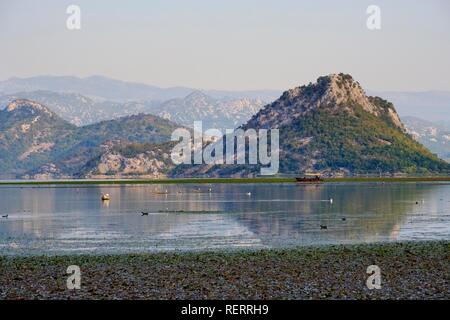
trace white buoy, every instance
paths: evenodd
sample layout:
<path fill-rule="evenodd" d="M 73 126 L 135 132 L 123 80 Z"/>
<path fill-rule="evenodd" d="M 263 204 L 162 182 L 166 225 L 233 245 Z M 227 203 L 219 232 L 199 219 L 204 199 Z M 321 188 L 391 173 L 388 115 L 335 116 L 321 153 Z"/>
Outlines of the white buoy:
<path fill-rule="evenodd" d="M 333 198 L 330 198 L 329 201 L 332 205 L 333 202 Z"/>

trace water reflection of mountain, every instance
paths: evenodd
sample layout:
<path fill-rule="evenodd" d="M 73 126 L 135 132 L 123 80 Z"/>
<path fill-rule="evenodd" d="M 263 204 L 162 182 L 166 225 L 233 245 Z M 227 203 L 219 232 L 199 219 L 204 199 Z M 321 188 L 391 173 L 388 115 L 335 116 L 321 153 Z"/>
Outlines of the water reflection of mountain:
<path fill-rule="evenodd" d="M 189 249 L 244 246 L 263 247 L 326 243 L 363 242 L 404 238 L 411 229 L 420 230 L 440 223 L 439 219 L 432 221 L 434 215 L 447 212 L 445 218 L 448 224 L 450 206 L 448 200 L 450 186 L 434 184 L 334 184 L 294 186 L 290 184 L 242 185 L 221 184 L 210 186 L 205 185 L 129 186 L 83 186 L 48 188 L 40 187 L 0 188 L 0 212 L 10 214 L 10 219 L 0 221 L 0 239 L 30 239 L 34 241 L 49 240 L 48 248 L 69 246 L 80 247 L 101 242 L 101 246 L 114 248 L 122 246 L 151 249 L 156 246 Z M 112 196 L 109 203 L 100 202 L 100 193 L 108 193 Z M 149 216 L 141 217 L 140 211 L 149 212 Z M 320 230 L 320 225 L 328 225 L 328 230 Z M 333 197 L 333 204 L 328 200 Z"/>
<path fill-rule="evenodd" d="M 183 210 L 205 210 L 218 211 L 217 205 L 213 203 L 200 205 L 192 200 L 200 194 L 178 194 L 173 186 L 167 186 L 162 189 L 157 187 L 121 186 L 103 186 L 101 187 L 75 187 L 71 188 L 63 187 L 50 188 L 44 187 L 3 188 L 0 190 L 1 198 L 7 200 L 1 203 L 1 212 L 6 212 L 10 214 L 8 225 L 0 225 L 0 236 L 13 237 L 19 235 L 26 237 L 66 238 L 71 235 L 82 236 L 79 230 L 89 230 L 89 235 L 107 233 L 107 230 L 112 229 L 125 235 L 139 235 L 163 233 L 168 231 L 176 225 L 181 225 L 192 221 L 195 217 L 178 214 L 167 215 L 162 212 L 168 209 L 172 211 Z M 101 193 L 109 193 L 112 199 L 107 203 L 100 201 Z M 148 211 L 152 213 L 147 217 L 141 217 L 140 211 Z M 169 190 L 169 195 L 159 194 L 167 189 Z"/>
<path fill-rule="evenodd" d="M 303 202 L 295 203 L 289 211 L 271 214 L 245 214 L 233 216 L 241 223 L 251 230 L 265 244 L 279 245 L 288 243 L 297 244 L 324 243 L 369 242 L 384 240 L 396 240 L 402 227 L 408 219 L 419 213 L 432 214 L 439 210 L 436 204 L 440 202 L 438 190 L 444 189 L 448 195 L 448 186 L 431 185 L 377 184 L 365 185 L 355 184 L 348 185 L 298 186 L 297 190 L 277 190 L 277 196 L 282 197 L 288 193 L 296 199 L 306 200 Z M 316 200 L 333 198 L 333 203 Z M 326 225 L 328 230 L 321 230 L 319 225 Z"/>

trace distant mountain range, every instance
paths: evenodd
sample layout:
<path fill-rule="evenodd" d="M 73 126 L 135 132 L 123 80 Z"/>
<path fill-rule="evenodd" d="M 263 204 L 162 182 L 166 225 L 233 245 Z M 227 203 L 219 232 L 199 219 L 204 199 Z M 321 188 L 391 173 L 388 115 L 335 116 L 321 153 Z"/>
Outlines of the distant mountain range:
<path fill-rule="evenodd" d="M 84 78 L 69 76 L 37 76 L 28 78 L 12 78 L 4 81 L 0 81 L 0 93 L 4 95 L 15 94 L 19 92 L 40 91 L 50 91 L 64 93 L 75 93 L 99 100 L 106 100 L 118 102 L 139 101 L 164 101 L 179 98 L 184 98 L 198 89 L 183 87 L 162 88 L 145 84 L 117 80 L 101 76 L 92 76 Z M 230 91 L 218 90 L 201 90 L 206 94 L 216 99 L 240 99 L 244 98 L 253 99 L 259 99 L 265 101 L 272 101 L 278 97 L 281 92 L 277 90 Z"/>
<path fill-rule="evenodd" d="M 0 96 L 9 96 L 15 98 L 21 98 L 39 101 L 53 108 L 54 102 L 65 108 L 72 108 L 75 114 L 70 119 L 54 110 L 64 118 L 78 125 L 83 125 L 130 114 L 120 113 L 124 103 L 129 103 L 126 112 L 146 112 L 145 107 L 149 104 L 153 107 L 168 100 L 184 99 L 191 94 L 199 91 L 215 100 L 239 100 L 243 99 L 258 100 L 269 103 L 281 96 L 282 90 L 227 91 L 223 90 L 202 90 L 185 87 L 162 88 L 146 84 L 122 81 L 100 76 L 92 76 L 83 78 L 68 76 L 37 76 L 28 78 L 12 78 L 0 82 Z M 369 95 L 378 96 L 393 103 L 401 117 L 411 116 L 443 124 L 450 124 L 450 91 L 401 92 L 383 91 L 368 91 Z M 76 100 L 84 100 L 95 109 L 99 111 L 99 119 L 77 114 L 76 108 L 84 106 L 83 110 L 88 109 L 83 101 Z M 62 94 L 62 97 L 52 97 L 53 94 Z M 71 120 L 76 117 L 81 119 Z M 0 101 L 4 104 L 4 98 Z M 111 117 L 107 118 L 108 113 Z M 103 106 L 100 102 L 104 102 Z"/>
<path fill-rule="evenodd" d="M 83 126 L 107 120 L 111 120 L 125 116 L 142 113 L 148 113 L 149 109 L 160 104 L 157 102 L 127 102 L 121 103 L 109 101 L 99 101 L 82 95 L 77 93 L 71 93 L 57 92 L 38 90 L 40 91 L 26 91 L 0 96 L 0 109 L 4 109 L 8 104 L 18 99 L 25 99 L 37 102 L 46 106 L 62 118 L 77 126 Z"/>
<path fill-rule="evenodd" d="M 450 91 L 437 91 L 415 92 L 381 92 L 369 91 L 369 94 L 381 97 L 393 103 L 401 117 L 411 116 L 429 121 L 445 123 L 450 124 Z"/>
<path fill-rule="evenodd" d="M 199 91 L 195 91 L 183 98 L 172 99 L 165 102 L 152 101 L 126 102 L 98 101 L 76 93 L 66 93 L 46 91 L 26 91 L 0 96 L 0 109 L 4 109 L 8 104 L 17 99 L 25 99 L 37 102 L 46 106 L 62 118 L 77 126 L 81 126 L 141 113 L 156 115 L 182 125 L 192 127 L 194 122 L 201 120 L 205 129 L 211 128 L 230 129 L 235 128 L 249 120 L 265 104 L 262 100 L 246 98 L 237 99 L 231 98 L 215 99 Z"/>
<path fill-rule="evenodd" d="M 443 125 L 433 122 L 414 117 L 405 117 L 402 119 L 408 131 L 415 139 L 425 146 L 431 151 L 436 154 L 441 158 L 449 162 L 450 162 L 450 126 Z"/>
<path fill-rule="evenodd" d="M 226 129 L 233 129 L 246 122 L 264 106 L 263 100 L 246 98 L 238 99 L 215 99 L 199 91 L 192 93 L 188 96 L 182 99 L 173 99 L 149 110 L 150 113 L 156 114 L 164 118 L 191 128 L 195 120 L 196 121 L 202 120 L 204 130 L 211 128 L 216 128 L 221 130 Z"/>
<path fill-rule="evenodd" d="M 259 171 L 259 166 L 175 166 L 170 159 L 170 151 L 174 143 L 170 141 L 171 133 L 181 126 L 192 126 L 193 121 L 203 120 L 205 129 L 212 127 L 222 129 L 240 126 L 244 129 L 280 128 L 280 172 L 297 174 L 307 171 L 319 171 L 328 175 L 368 173 L 420 173 L 449 172 L 449 166 L 412 138 L 412 136 L 445 159 L 447 152 L 438 149 L 446 147 L 447 132 L 442 129 L 435 130 L 417 120 L 406 118 L 406 128 L 400 120 L 393 105 L 382 98 L 367 96 L 359 84 L 349 75 L 341 74 L 322 77 L 315 83 L 286 91 L 273 103 L 264 106 L 262 100 L 248 97 L 215 97 L 201 91 L 188 91 L 186 96 L 176 97 L 163 102 L 152 100 L 130 101 L 111 101 L 99 96 L 100 89 L 94 89 L 98 94 L 92 95 L 87 92 L 49 91 L 65 88 L 54 85 L 55 77 L 49 77 L 53 86 L 41 87 L 26 86 L 21 80 L 2 82 L 1 91 L 20 90 L 19 92 L 2 95 L 0 101 L 0 141 L 0 176 L 34 178 L 107 177 L 213 176 L 239 176 L 256 175 Z M 138 90 L 134 88 L 126 93 L 131 97 Z"/>
<path fill-rule="evenodd" d="M 286 91 L 280 98 L 260 111 L 245 124 L 241 129 L 265 129 L 278 128 L 280 133 L 280 173 L 320 172 L 326 175 L 374 173 L 417 173 L 450 172 L 450 164 L 441 160 L 408 135 L 392 103 L 377 97 L 368 97 L 359 84 L 349 75 L 335 74 L 328 76 L 320 77 L 316 83 Z M 174 176 L 245 176 L 258 174 L 260 165 L 211 165 L 193 166 L 185 165 L 174 170 Z"/>

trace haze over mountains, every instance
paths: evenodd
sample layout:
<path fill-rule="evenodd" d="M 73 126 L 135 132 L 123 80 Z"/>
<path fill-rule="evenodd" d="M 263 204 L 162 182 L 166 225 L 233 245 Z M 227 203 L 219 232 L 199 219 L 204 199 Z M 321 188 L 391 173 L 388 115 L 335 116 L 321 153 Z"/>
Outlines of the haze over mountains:
<path fill-rule="evenodd" d="M 92 98 L 103 100 L 109 100 L 118 102 L 152 100 L 155 101 L 165 101 L 170 99 L 183 98 L 197 90 L 192 88 L 182 87 L 162 88 L 145 84 L 122 81 L 101 76 L 94 76 L 83 78 L 68 76 L 38 76 L 27 78 L 12 78 L 4 81 L 0 81 L 0 94 L 5 95 L 28 91 L 37 91 L 41 90 L 68 93 L 77 93 Z M 277 90 L 229 91 L 221 90 L 201 90 L 206 94 L 217 99 L 231 98 L 236 99 L 246 98 L 251 99 L 260 99 L 264 101 L 271 101 L 277 98 L 281 92 Z"/>
<path fill-rule="evenodd" d="M 450 162 L 450 126 L 441 125 L 437 123 L 429 121 L 414 117 L 404 117 L 402 119 L 406 127 L 408 132 L 418 141 L 425 146 L 431 151 L 436 154 L 441 158 L 449 162 Z"/>
<path fill-rule="evenodd" d="M 436 91 L 414 92 L 375 92 L 369 91 L 369 94 L 382 97 L 387 100 L 392 102 L 396 107 L 397 110 L 402 117 L 409 116 L 423 119 L 428 121 L 444 123 L 450 124 L 450 91 Z"/>
<path fill-rule="evenodd" d="M 25 94 L 36 95 L 31 91 L 50 91 L 54 93 L 70 93 L 78 95 L 96 102 L 105 101 L 118 103 L 134 101 L 141 102 L 145 101 L 162 102 L 173 99 L 182 99 L 194 92 L 199 91 L 214 99 L 256 99 L 268 103 L 274 101 L 282 94 L 282 90 L 227 91 L 223 90 L 206 90 L 184 87 L 162 88 L 155 86 L 112 79 L 102 76 L 92 76 L 83 78 L 68 76 L 38 76 L 27 78 L 11 78 L 0 82 L 0 96 L 13 95 L 17 98 L 29 98 Z M 450 123 L 450 91 L 399 92 L 366 90 L 369 95 L 381 97 L 393 103 L 401 117 L 412 116 L 435 122 L 445 122 Z"/>
<path fill-rule="evenodd" d="M 244 123 L 265 104 L 262 100 L 246 98 L 236 99 L 231 98 L 215 99 L 199 91 L 194 91 L 184 98 L 172 99 L 164 102 L 154 101 L 132 101 L 126 102 L 100 101 L 75 93 L 61 93 L 49 91 L 30 91 L 0 96 L 0 109 L 4 108 L 10 103 L 17 99 L 25 99 L 41 103 L 46 106 L 62 118 L 77 126 L 83 126 L 106 120 L 110 120 L 141 113 L 153 114 L 185 126 L 192 127 L 195 121 L 202 120 L 205 129 L 212 128 L 226 128 L 233 129 Z"/>
<path fill-rule="evenodd" d="M 182 100 L 194 93 L 202 93 L 211 100 L 216 100 L 221 107 L 226 106 L 228 100 L 232 107 L 240 104 L 240 99 L 245 104 L 249 103 L 256 106 L 261 102 L 266 105 L 281 96 L 282 90 L 227 91 L 215 90 L 201 90 L 185 87 L 163 88 L 144 84 L 121 81 L 101 76 L 94 76 L 83 78 L 64 76 L 37 76 L 29 78 L 13 78 L 0 82 L 0 108 L 5 107 L 7 103 L 19 98 L 34 100 L 46 105 L 63 118 L 79 126 L 141 112 L 146 113 L 164 114 L 164 110 L 158 107 L 169 100 L 172 102 L 164 107 L 173 106 L 175 102 L 180 102 L 180 109 L 186 105 Z M 380 92 L 368 90 L 368 94 L 381 97 L 393 103 L 401 117 L 411 116 L 434 122 L 439 125 L 450 127 L 450 91 L 398 92 Z M 239 121 L 225 121 L 226 124 Z M 172 117 L 166 111 L 165 116 Z M 224 108 L 219 108 L 221 113 Z"/>
<path fill-rule="evenodd" d="M 0 91 L 9 93 L 0 97 L 0 127 L 0 168 L 2 176 L 35 178 L 144 176 L 157 177 L 164 175 L 183 176 L 237 176 L 254 175 L 259 169 L 250 166 L 208 167 L 189 168 L 181 166 L 175 167 L 168 156 L 173 143 L 169 142 L 172 131 L 181 126 L 191 127 L 194 121 L 203 120 L 205 128 L 267 128 L 280 128 L 281 138 L 280 172 L 285 173 L 298 173 L 307 170 L 321 171 L 327 174 L 355 174 L 367 172 L 398 172 L 421 173 L 448 171 L 448 166 L 415 141 L 408 133 L 443 158 L 448 159 L 448 135 L 446 129 L 428 130 L 431 126 L 406 117 L 406 128 L 398 116 L 393 105 L 380 98 L 366 96 L 361 86 L 348 75 L 339 74 L 319 78 L 317 83 L 288 90 L 279 99 L 265 107 L 264 98 L 271 99 L 268 90 L 243 93 L 200 91 L 187 88 L 166 89 L 97 77 L 81 79 L 72 77 L 38 77 L 27 79 L 11 79 L 0 83 Z M 153 100 L 157 98 L 170 98 L 165 101 Z"/>
<path fill-rule="evenodd" d="M 183 99 L 172 99 L 158 106 L 151 108 L 148 112 L 156 114 L 164 118 L 186 126 L 192 126 L 195 121 L 202 120 L 204 131 L 210 128 L 227 129 L 234 129 L 247 121 L 262 108 L 265 104 L 262 100 L 245 98 L 239 99 L 215 99 L 199 91 L 195 91 Z"/>
<path fill-rule="evenodd" d="M 59 116 L 75 125 L 80 126 L 87 125 L 106 120 L 110 120 L 124 116 L 141 113 L 146 113 L 146 105 L 137 103 L 120 103 L 109 101 L 99 101 L 77 93 L 68 93 L 39 90 L 37 91 L 24 91 L 6 95 L 0 96 L 0 106 L 5 107 L 10 103 L 17 99 L 26 99 L 40 103 L 48 107 Z"/>

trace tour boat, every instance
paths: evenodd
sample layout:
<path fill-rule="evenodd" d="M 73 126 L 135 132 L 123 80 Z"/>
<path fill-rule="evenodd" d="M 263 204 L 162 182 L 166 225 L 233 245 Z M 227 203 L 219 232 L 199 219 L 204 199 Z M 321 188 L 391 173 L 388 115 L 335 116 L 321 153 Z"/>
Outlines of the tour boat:
<path fill-rule="evenodd" d="M 315 175 L 309 174 L 307 174 L 303 177 L 297 177 L 295 178 L 297 182 L 302 183 L 316 183 L 323 182 L 323 180 L 320 176 L 320 174 L 313 174 Z"/>

